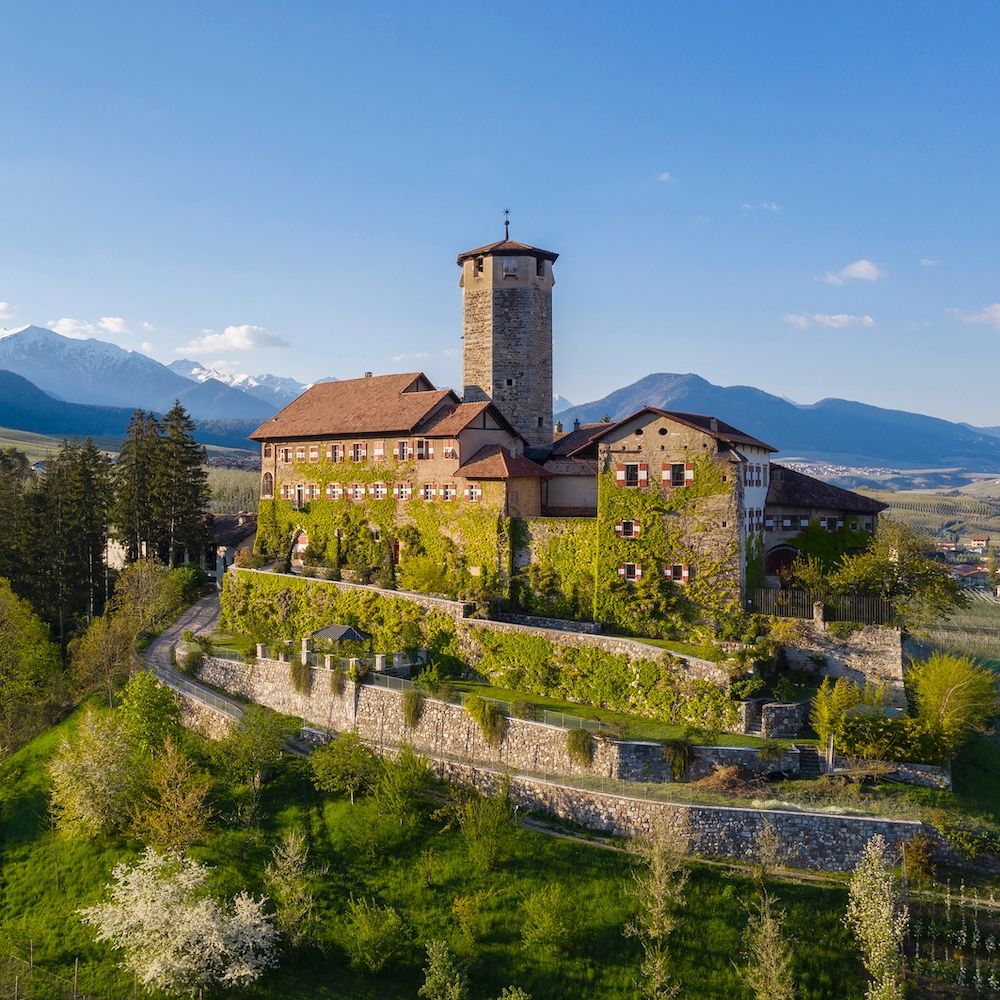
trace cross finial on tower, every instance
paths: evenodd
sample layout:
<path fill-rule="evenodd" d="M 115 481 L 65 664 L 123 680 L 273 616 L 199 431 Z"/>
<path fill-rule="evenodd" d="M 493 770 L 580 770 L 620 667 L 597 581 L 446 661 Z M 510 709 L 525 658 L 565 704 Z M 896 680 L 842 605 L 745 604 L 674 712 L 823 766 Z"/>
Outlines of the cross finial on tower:
<path fill-rule="evenodd" d="M 505 240 L 509 240 L 509 220 L 510 210 L 505 207 L 503 214 L 504 214 Z"/>

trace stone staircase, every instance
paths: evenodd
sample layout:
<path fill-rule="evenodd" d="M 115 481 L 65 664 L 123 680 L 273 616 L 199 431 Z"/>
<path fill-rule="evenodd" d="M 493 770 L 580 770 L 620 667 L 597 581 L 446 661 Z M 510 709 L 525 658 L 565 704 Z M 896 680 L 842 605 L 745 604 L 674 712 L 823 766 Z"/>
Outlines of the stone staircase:
<path fill-rule="evenodd" d="M 823 773 L 822 762 L 818 749 L 813 746 L 796 744 L 795 748 L 799 753 L 799 777 L 806 780 L 813 780 L 820 777 Z"/>

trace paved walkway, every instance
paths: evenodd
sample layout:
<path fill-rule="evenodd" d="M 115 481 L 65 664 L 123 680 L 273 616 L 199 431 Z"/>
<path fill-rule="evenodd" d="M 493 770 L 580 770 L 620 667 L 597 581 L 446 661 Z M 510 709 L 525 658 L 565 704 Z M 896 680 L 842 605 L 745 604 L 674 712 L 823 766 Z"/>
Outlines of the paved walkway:
<path fill-rule="evenodd" d="M 171 661 L 171 652 L 186 630 L 198 633 L 210 634 L 215 631 L 219 615 L 219 597 L 216 592 L 203 598 L 187 609 L 151 643 L 145 652 L 146 666 L 168 686 L 204 704 L 233 718 L 240 718 L 244 712 L 240 703 L 178 671 Z"/>

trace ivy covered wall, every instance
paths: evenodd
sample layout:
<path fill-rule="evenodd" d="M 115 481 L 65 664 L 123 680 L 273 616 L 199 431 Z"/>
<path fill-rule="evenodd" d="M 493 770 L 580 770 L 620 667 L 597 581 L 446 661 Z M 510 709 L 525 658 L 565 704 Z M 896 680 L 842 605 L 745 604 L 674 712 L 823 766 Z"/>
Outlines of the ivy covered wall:
<path fill-rule="evenodd" d="M 323 494 L 297 510 L 290 500 L 268 499 L 260 501 L 256 547 L 259 552 L 286 557 L 296 536 L 304 530 L 310 543 L 306 563 L 348 571 L 358 581 L 454 597 L 489 597 L 507 594 L 510 571 L 509 519 L 502 515 L 502 484 L 482 483 L 482 500 L 421 501 L 416 494 L 408 501 L 398 501 L 390 495 L 393 482 L 412 479 L 412 465 L 388 461 L 375 470 L 363 463 L 320 463 L 295 466 L 303 481 L 319 484 Z M 390 492 L 385 499 L 327 499 L 325 492 L 327 481 L 343 484 L 385 482 Z M 393 551 L 399 552 L 399 566 L 393 566 Z"/>
<path fill-rule="evenodd" d="M 596 536 L 596 559 L 595 614 L 597 619 L 624 630 L 660 637 L 682 637 L 701 627 L 725 633 L 727 620 L 734 615 L 741 619 L 739 548 L 740 515 L 736 487 L 718 461 L 703 453 L 692 460 L 693 478 L 687 486 L 663 490 L 658 476 L 645 487 L 625 488 L 618 485 L 614 468 L 600 474 Z M 682 585 L 667 579 L 663 569 L 673 565 L 693 567 L 693 579 Z M 641 577 L 633 583 L 621 579 L 619 567 L 628 562 L 641 566 Z M 638 537 L 623 537 L 616 532 L 617 523 L 631 520 L 640 527 Z"/>

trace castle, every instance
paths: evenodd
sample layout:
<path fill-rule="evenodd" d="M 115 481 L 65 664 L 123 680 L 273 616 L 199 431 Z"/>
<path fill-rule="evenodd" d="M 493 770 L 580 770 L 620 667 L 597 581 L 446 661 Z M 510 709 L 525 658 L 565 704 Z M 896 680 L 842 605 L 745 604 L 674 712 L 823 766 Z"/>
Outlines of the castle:
<path fill-rule="evenodd" d="M 871 532 L 884 505 L 771 462 L 774 447 L 714 417 L 646 407 L 620 421 L 552 428 L 552 299 L 556 253 L 511 240 L 505 239 L 458 255 L 463 299 L 463 393 L 435 388 L 422 372 L 378 375 L 314 385 L 250 435 L 263 449 L 258 548 L 363 578 L 384 574 L 410 589 L 510 598 L 527 610 L 635 624 L 637 594 L 651 616 L 649 594 L 658 611 L 725 595 L 737 602 L 747 585 L 781 573 L 798 552 L 792 541 L 810 527 L 832 532 Z"/>

